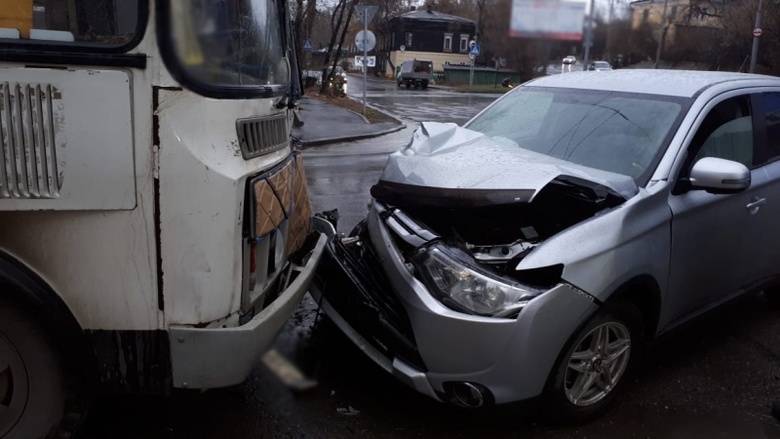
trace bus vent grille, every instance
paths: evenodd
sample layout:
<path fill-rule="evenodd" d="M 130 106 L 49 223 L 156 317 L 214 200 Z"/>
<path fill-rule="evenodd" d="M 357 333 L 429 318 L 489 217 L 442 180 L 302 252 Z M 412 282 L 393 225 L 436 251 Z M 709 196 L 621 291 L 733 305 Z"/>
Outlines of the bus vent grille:
<path fill-rule="evenodd" d="M 236 122 L 238 137 L 243 157 L 247 160 L 285 148 L 290 145 L 290 134 L 288 126 L 288 119 L 286 114 L 282 114 L 266 117 L 258 117 L 245 119 L 241 119 Z"/>
<path fill-rule="evenodd" d="M 55 120 L 52 101 L 59 93 L 49 84 L 12 84 L 8 82 L 0 82 L 0 198 L 22 199 L 43 198 L 58 198 L 62 178 L 58 169 L 57 149 L 55 145 Z"/>

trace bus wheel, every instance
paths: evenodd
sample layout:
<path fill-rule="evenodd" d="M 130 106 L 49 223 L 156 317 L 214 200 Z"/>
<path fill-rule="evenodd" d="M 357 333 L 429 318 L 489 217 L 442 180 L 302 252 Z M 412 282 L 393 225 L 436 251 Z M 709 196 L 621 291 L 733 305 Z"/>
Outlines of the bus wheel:
<path fill-rule="evenodd" d="M 69 381 L 64 369 L 62 361 L 49 336 L 35 318 L 6 301 L 0 298 L 0 437 L 6 439 L 29 438 L 69 438 L 81 418 L 80 413 L 73 413 L 73 408 L 78 407 L 75 388 Z"/>

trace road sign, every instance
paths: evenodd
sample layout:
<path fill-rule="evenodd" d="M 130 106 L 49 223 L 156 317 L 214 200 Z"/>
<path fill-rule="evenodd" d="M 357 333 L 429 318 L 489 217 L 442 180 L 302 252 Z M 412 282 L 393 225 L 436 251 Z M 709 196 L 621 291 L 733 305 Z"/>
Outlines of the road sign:
<path fill-rule="evenodd" d="M 313 44 L 312 40 L 308 39 L 304 41 L 303 50 L 306 51 L 311 51 L 313 48 Z"/>
<path fill-rule="evenodd" d="M 762 34 L 762 28 L 755 28 L 753 31 L 753 36 L 756 37 L 760 37 Z"/>
<path fill-rule="evenodd" d="M 365 23 L 370 23 L 379 6 L 371 5 L 356 5 L 354 8 L 357 19 L 361 21 L 365 21 Z"/>
<path fill-rule="evenodd" d="M 369 51 L 373 50 L 376 44 L 376 38 L 373 32 L 369 31 L 364 31 L 362 30 L 357 33 L 355 40 L 355 44 L 359 51 Z"/>
<path fill-rule="evenodd" d="M 367 67 L 375 67 L 376 65 L 376 56 L 367 56 L 366 58 L 365 56 L 367 63 Z M 355 56 L 355 66 L 358 67 L 362 67 L 363 65 L 363 56 Z"/>
<path fill-rule="evenodd" d="M 469 54 L 470 58 L 474 59 L 480 55 L 480 46 L 476 44 L 473 46 L 472 46 Z"/>

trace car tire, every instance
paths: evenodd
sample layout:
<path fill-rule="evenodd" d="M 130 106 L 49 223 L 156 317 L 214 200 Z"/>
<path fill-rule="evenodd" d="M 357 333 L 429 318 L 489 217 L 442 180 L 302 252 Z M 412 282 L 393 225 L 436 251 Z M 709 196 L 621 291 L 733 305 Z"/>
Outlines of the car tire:
<path fill-rule="evenodd" d="M 405 85 L 406 89 L 410 89 L 411 88 L 411 84 L 408 82 L 406 82 Z"/>
<path fill-rule="evenodd" d="M 0 412 L 0 437 L 7 439 L 48 438 L 66 439 L 73 436 L 83 417 L 85 405 L 74 377 L 69 375 L 54 342 L 38 319 L 32 313 L 28 313 L 0 298 L 0 404 L 6 405 Z"/>
<path fill-rule="evenodd" d="M 559 358 L 548 381 L 544 396 L 547 408 L 544 413 L 552 422 L 560 424 L 579 424 L 603 415 L 608 409 L 611 402 L 627 380 L 643 350 L 645 338 L 641 314 L 635 305 L 627 301 L 620 300 L 605 304 L 571 340 Z M 605 346 L 613 346 L 604 350 L 600 348 Z"/>
<path fill-rule="evenodd" d="M 422 89 L 427 89 L 429 85 L 429 81 L 425 80 L 423 81 L 422 82 L 422 86 L 421 84 Z"/>

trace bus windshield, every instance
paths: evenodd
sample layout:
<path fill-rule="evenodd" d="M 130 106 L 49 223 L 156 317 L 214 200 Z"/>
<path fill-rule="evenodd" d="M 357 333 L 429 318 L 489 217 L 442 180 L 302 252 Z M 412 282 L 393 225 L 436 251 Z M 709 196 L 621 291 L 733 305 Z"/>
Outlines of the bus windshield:
<path fill-rule="evenodd" d="M 186 77 L 208 87 L 265 86 L 279 86 L 286 89 L 290 81 L 290 67 L 285 56 L 283 33 L 278 3 L 274 0 L 243 0 L 225 1 L 203 0 L 178 0 L 170 2 L 170 27 L 176 62 Z"/>

